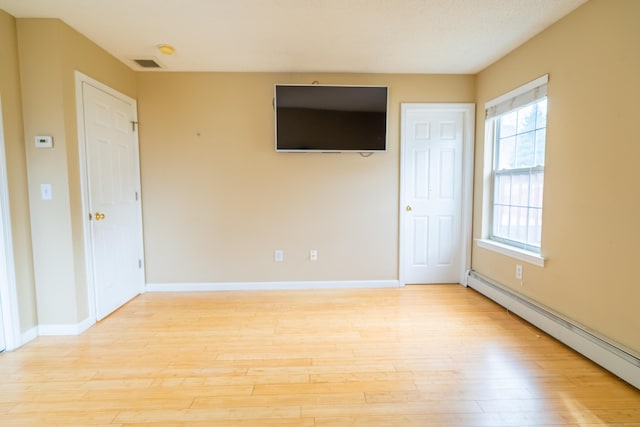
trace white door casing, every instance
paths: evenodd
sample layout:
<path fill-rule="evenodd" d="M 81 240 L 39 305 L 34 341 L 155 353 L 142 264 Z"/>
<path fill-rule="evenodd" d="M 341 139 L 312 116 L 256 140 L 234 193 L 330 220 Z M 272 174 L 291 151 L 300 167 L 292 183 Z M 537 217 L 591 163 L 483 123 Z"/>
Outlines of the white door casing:
<path fill-rule="evenodd" d="M 5 147 L 3 121 L 2 104 L 0 98 L 0 350 L 12 350 L 22 345 L 22 340 L 19 322 L 16 275 L 15 271 L 10 211 L 9 203 L 7 165 Z"/>
<path fill-rule="evenodd" d="M 466 275 L 470 265 L 471 229 L 471 205 L 472 183 L 474 106 L 470 104 L 402 104 L 401 167 L 401 197 L 400 216 L 401 220 L 400 255 L 400 280 L 402 284 L 415 283 L 457 283 L 466 284 Z"/>
<path fill-rule="evenodd" d="M 137 130 L 137 108 L 134 100 L 81 74 L 76 72 L 76 84 L 78 92 L 79 128 L 79 139 L 83 178 L 83 205 L 85 212 L 85 252 L 87 260 L 91 314 L 92 319 L 100 320 L 144 290 L 143 252 Z"/>

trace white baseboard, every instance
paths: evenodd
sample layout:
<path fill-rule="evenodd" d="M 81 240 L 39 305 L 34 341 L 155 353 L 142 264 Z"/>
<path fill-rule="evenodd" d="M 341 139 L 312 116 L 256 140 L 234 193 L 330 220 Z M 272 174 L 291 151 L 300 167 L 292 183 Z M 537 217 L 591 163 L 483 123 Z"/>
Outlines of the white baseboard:
<path fill-rule="evenodd" d="M 38 337 L 38 326 L 34 326 L 21 334 L 21 340 L 20 344 L 15 348 L 17 348 L 28 343 Z"/>
<path fill-rule="evenodd" d="M 7 350 L 15 350 L 40 336 L 60 336 L 79 335 L 93 325 L 95 322 L 88 318 L 77 324 L 40 325 L 35 326 L 22 333 L 20 337 L 20 343 L 14 348 Z"/>
<path fill-rule="evenodd" d="M 43 336 L 62 336 L 79 335 L 93 325 L 95 322 L 89 318 L 88 318 L 77 324 L 68 324 L 46 325 L 38 325 L 38 335 Z"/>
<path fill-rule="evenodd" d="M 585 327 L 576 323 L 512 290 L 481 275 L 472 271 L 469 277 L 468 286 L 483 294 L 583 355 L 637 388 L 640 389 L 640 357 L 631 350 L 608 338 L 599 335 Z"/>
<path fill-rule="evenodd" d="M 203 283 L 147 283 L 146 288 L 146 292 L 183 292 L 206 291 L 239 291 L 262 290 L 290 290 L 313 289 L 340 289 L 363 288 L 397 288 L 402 287 L 398 280 L 372 280 L 370 281 L 294 281 L 272 282 L 229 282 L 225 283 L 221 282 Z"/>

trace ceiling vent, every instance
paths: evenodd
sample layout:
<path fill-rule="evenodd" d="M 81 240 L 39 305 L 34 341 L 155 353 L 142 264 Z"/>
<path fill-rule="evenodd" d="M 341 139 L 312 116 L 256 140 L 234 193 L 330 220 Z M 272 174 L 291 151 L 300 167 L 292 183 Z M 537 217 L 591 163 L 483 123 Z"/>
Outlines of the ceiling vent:
<path fill-rule="evenodd" d="M 153 59 L 145 58 L 147 59 L 133 59 L 133 61 L 137 63 L 140 67 L 147 69 L 159 69 L 164 68 L 157 60 Z"/>

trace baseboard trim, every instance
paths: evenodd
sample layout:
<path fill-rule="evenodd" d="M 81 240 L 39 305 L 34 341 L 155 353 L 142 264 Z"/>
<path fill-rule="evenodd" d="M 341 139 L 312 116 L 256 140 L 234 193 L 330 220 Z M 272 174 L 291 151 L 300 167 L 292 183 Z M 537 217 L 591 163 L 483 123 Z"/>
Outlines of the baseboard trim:
<path fill-rule="evenodd" d="M 640 357 L 631 350 L 608 338 L 604 337 L 573 321 L 500 284 L 472 271 L 469 276 L 468 286 L 472 288 L 506 308 L 596 363 L 619 377 L 640 390 Z"/>
<path fill-rule="evenodd" d="M 15 349 L 16 349 L 28 343 L 38 337 L 38 326 L 34 326 L 21 334 L 21 341 L 19 345 L 14 348 Z"/>
<path fill-rule="evenodd" d="M 95 322 L 88 318 L 77 324 L 65 324 L 43 325 L 38 325 L 31 328 L 21 334 L 21 341 L 19 345 L 11 350 L 14 350 L 26 344 L 40 336 L 68 336 L 79 335 L 92 326 Z"/>
<path fill-rule="evenodd" d="M 38 325 L 38 335 L 43 336 L 68 336 L 79 335 L 86 330 L 92 326 L 95 322 L 88 318 L 76 324 L 65 324 L 43 325 Z"/>
<path fill-rule="evenodd" d="M 293 281 L 271 282 L 222 282 L 200 283 L 146 283 L 146 292 L 188 292 L 211 291 L 240 291 L 263 290 L 291 290 L 314 289 L 340 289 L 363 288 L 397 288 L 402 287 L 398 280 L 372 280 L 368 281 Z"/>

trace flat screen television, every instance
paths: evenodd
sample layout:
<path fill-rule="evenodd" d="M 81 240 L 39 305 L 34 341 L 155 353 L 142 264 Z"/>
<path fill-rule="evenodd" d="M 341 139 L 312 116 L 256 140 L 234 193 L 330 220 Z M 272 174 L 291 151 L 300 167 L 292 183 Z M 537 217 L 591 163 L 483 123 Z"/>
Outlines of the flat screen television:
<path fill-rule="evenodd" d="M 387 124 L 388 86 L 355 86 L 307 85 L 292 85 L 276 84 L 274 103 L 275 110 L 276 151 L 283 152 L 380 152 L 386 150 Z"/>

